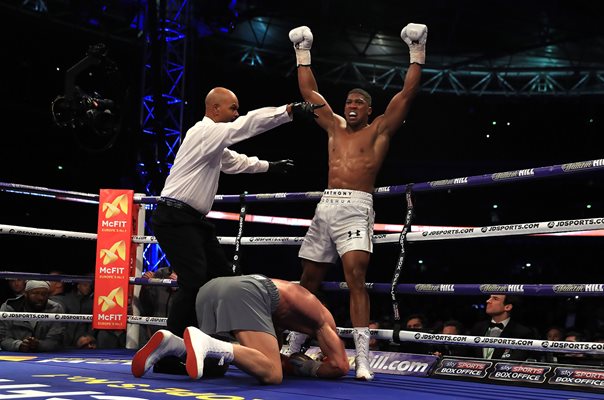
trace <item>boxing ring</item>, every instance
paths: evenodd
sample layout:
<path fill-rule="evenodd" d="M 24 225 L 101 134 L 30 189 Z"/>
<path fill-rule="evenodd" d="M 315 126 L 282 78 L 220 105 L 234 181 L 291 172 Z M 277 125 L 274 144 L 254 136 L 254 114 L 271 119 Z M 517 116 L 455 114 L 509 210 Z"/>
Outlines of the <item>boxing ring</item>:
<path fill-rule="evenodd" d="M 225 400 L 262 399 L 267 400 L 290 399 L 374 399 L 397 400 L 409 398 L 421 400 L 452 399 L 492 399 L 496 398 L 536 400 L 551 399 L 603 399 L 604 395 L 597 393 L 589 393 L 565 390 L 446 380 L 436 378 L 378 374 L 372 382 L 361 382 L 354 379 L 353 372 L 339 380 L 323 380 L 288 376 L 280 386 L 262 386 L 252 377 L 231 366 L 223 378 L 203 378 L 199 381 L 192 381 L 188 377 L 159 374 L 149 374 L 139 380 L 131 376 L 129 363 L 134 351 L 124 350 L 106 351 L 98 350 L 91 352 L 78 351 L 55 354 L 18 355 L 14 353 L 7 356 L 0 353 L 1 379 L 0 384 L 0 399 L 72 399 L 127 400 L 182 399 Z"/>
<path fill-rule="evenodd" d="M 465 359 L 460 357 L 408 356 L 384 352 L 372 352 L 372 365 L 377 377 L 371 382 L 357 382 L 352 371 L 340 380 L 312 380 L 312 386 L 307 378 L 287 377 L 281 386 L 261 386 L 254 379 L 232 366 L 224 377 L 191 381 L 188 377 L 150 373 L 138 380 L 130 374 L 130 360 L 135 351 L 134 343 L 130 342 L 129 348 L 116 350 L 70 350 L 58 353 L 20 353 L 0 352 L 0 399 L 36 398 L 61 399 L 162 399 L 176 397 L 207 399 L 277 399 L 286 398 L 373 399 L 377 398 L 454 399 L 490 399 L 494 397 L 517 399 L 604 399 L 604 369 L 590 366 L 576 366 L 492 360 Z M 409 224 L 397 226 L 401 233 L 374 235 L 374 244 L 399 243 L 404 253 L 404 243 L 408 241 L 452 240 L 522 235 L 540 235 L 603 231 L 604 218 L 584 218 L 490 226 L 437 228 L 414 231 Z M 527 296 L 602 296 L 604 285 L 595 282 L 582 284 L 475 284 L 440 283 L 428 284 L 397 284 L 393 279 L 393 283 L 367 283 L 368 291 L 373 294 L 459 295 L 517 294 Z M 408 193 L 411 188 L 415 192 L 495 184 L 566 175 L 581 172 L 601 172 L 604 168 L 604 160 L 591 160 L 581 162 L 414 184 L 376 188 L 374 196 L 394 196 Z M 486 337 L 459 335 L 455 337 L 399 330 L 372 330 L 371 335 L 381 340 L 512 348 L 551 352 L 604 354 L 604 344 L 587 342 L 575 343 L 511 339 L 497 341 Z M 98 204 L 98 195 L 5 183 L 0 183 L 0 190 L 15 194 L 42 196 L 60 200 Z M 0 225 L 0 234 L 69 239 L 96 240 L 96 234 L 9 225 Z M 300 245 L 302 237 L 238 237 L 219 237 L 220 243 L 231 245 Z M 91 315 L 28 313 L 2 313 L 0 320 L 60 320 L 67 323 L 93 320 Z M 323 192 L 247 194 L 244 201 L 318 200 Z M 0 278 L 47 279 L 67 282 L 90 281 L 92 277 L 5 272 L 0 272 Z M 129 278 L 132 285 L 176 286 L 171 280 L 139 278 L 140 266 L 137 275 Z M 145 324 L 165 325 L 165 318 L 130 315 L 128 319 L 129 327 Z M 143 243 L 156 243 L 155 238 L 145 235 L 139 230 L 131 242 L 141 248 Z M 240 203 L 243 195 L 217 195 L 215 202 Z M 346 284 L 339 282 L 324 282 L 323 289 L 329 291 L 346 291 Z M 135 203 L 152 204 L 157 203 L 157 197 L 135 195 Z M 350 328 L 337 328 L 341 337 L 351 337 Z M 238 216 L 241 228 L 244 221 L 254 220 L 243 213 Z"/>

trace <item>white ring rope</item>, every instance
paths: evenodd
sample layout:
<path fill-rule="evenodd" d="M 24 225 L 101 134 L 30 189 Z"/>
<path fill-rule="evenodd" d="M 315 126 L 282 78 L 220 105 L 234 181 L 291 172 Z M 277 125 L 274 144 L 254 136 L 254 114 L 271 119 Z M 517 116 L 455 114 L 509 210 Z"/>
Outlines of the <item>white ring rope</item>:
<path fill-rule="evenodd" d="M 604 218 L 592 218 L 550 221 L 542 222 L 499 225 L 468 228 L 459 228 L 407 233 L 407 241 L 414 241 L 460 239 L 541 234 L 548 233 L 559 233 L 579 231 L 587 231 L 604 229 Z M 0 234 L 7 234 L 59 238 L 95 240 L 98 235 L 91 233 L 86 233 L 26 227 L 0 224 Z M 241 239 L 241 245 L 300 245 L 304 237 L 246 237 Z M 378 244 L 383 243 L 394 243 L 399 241 L 400 234 L 383 234 L 373 235 L 373 242 Z M 148 236 L 132 235 L 132 243 L 158 243 L 154 236 Z M 218 237 L 220 244 L 235 245 L 235 237 Z"/>
<path fill-rule="evenodd" d="M 29 236 L 53 238 L 73 239 L 96 240 L 97 238 L 97 233 L 88 233 L 69 231 L 47 229 L 26 227 L 0 224 L 0 234 L 24 235 Z"/>
<path fill-rule="evenodd" d="M 0 321 L 30 321 L 53 322 L 92 322 L 92 315 L 84 314 L 68 314 L 56 313 L 16 312 L 2 311 L 0 314 Z M 148 317 L 128 315 L 127 318 L 128 323 L 143 325 L 152 325 L 167 326 L 167 318 L 163 317 Z"/>
<path fill-rule="evenodd" d="M 401 342 L 411 342 L 450 345 L 459 345 L 481 347 L 508 348 L 538 351 L 564 352 L 598 354 L 604 354 L 604 343 L 592 342 L 577 342 L 555 341 L 532 339 L 523 339 L 499 337 L 491 337 L 460 335 L 450 335 L 436 334 L 413 331 L 403 331 L 401 330 L 398 335 Z M 394 334 L 394 330 L 376 329 L 371 329 L 371 336 L 381 340 L 392 340 Z M 352 328 L 342 328 L 338 327 L 337 330 L 339 336 L 346 338 L 352 338 Z"/>
<path fill-rule="evenodd" d="M 571 342 L 530 339 L 523 339 L 461 335 L 449 335 L 435 334 L 411 331 L 399 331 L 399 341 L 449 345 L 459 345 L 481 347 L 508 348 L 538 351 L 544 351 L 574 353 L 604 354 L 604 343 L 590 342 Z M 28 321 L 51 322 L 92 322 L 92 315 L 80 314 L 45 313 L 25 312 L 12 312 L 2 311 L 0 315 L 0 321 Z M 167 318 L 161 317 L 148 317 L 127 315 L 128 324 L 167 326 Z M 394 330 L 374 329 L 370 331 L 372 337 L 381 340 L 392 340 Z M 337 332 L 340 337 L 347 338 L 352 338 L 352 328 L 345 328 L 337 327 Z"/>
<path fill-rule="evenodd" d="M 0 189 L 4 191 L 19 194 L 38 196 L 43 196 L 55 198 L 63 200 L 76 201 L 81 199 L 85 199 L 98 203 L 99 195 L 97 194 L 80 192 L 46 188 L 47 187 L 33 186 L 20 184 L 0 182 Z"/>

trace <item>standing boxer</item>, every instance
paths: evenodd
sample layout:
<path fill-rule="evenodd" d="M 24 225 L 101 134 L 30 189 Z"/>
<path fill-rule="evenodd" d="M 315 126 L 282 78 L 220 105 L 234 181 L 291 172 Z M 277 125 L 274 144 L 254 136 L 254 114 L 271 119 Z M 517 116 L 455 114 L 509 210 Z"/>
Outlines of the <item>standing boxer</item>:
<path fill-rule="evenodd" d="M 327 105 L 316 112 L 320 117 L 315 121 L 327 132 L 329 161 L 328 186 L 318 206 L 299 253 L 303 268 L 301 284 L 313 293 L 317 292 L 329 266 L 341 256 L 345 278 L 350 292 L 350 316 L 354 328 L 353 335 L 357 354 L 356 361 L 356 379 L 370 380 L 374 377 L 369 366 L 368 354 L 370 303 L 365 284 L 365 279 L 372 249 L 372 238 L 374 219 L 372 195 L 377 174 L 386 155 L 391 138 L 401 126 L 420 87 L 421 67 L 425 61 L 425 48 L 428 30 L 425 24 L 409 24 L 401 31 L 401 37 L 410 49 L 410 65 L 405 78 L 403 89 L 392 98 L 384 113 L 369 123 L 369 117 L 372 113 L 371 96 L 363 89 L 352 89 L 348 94 L 345 104 L 343 117 L 336 114 L 318 91 L 318 87 L 311 68 L 310 50 L 314 39 L 311 31 L 306 25 L 290 30 L 289 37 L 295 47 L 299 88 L 304 100 Z M 296 352 L 307 337 L 293 333 L 289 339 L 291 351 Z"/>

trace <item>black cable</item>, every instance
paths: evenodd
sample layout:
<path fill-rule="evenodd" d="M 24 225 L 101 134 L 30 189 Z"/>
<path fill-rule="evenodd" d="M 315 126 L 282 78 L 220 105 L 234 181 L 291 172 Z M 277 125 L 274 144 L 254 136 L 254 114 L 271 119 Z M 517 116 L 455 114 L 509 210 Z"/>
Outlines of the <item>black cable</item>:
<path fill-rule="evenodd" d="M 247 210 L 247 205 L 245 201 L 245 198 L 248 193 L 247 191 L 240 195 L 240 206 L 239 225 L 237 235 L 235 241 L 235 248 L 233 260 L 233 267 L 232 265 L 234 275 L 242 275 L 240 263 L 241 257 L 240 251 L 241 247 L 241 240 L 243 232 L 243 227 Z"/>
<path fill-rule="evenodd" d="M 398 303 L 396 296 L 396 289 L 405 258 L 405 248 L 406 236 L 411 227 L 411 223 L 413 215 L 413 209 L 412 188 L 413 184 L 408 184 L 406 187 L 406 193 L 405 193 L 407 208 L 405 219 L 405 223 L 399 237 L 399 243 L 401 247 L 392 280 L 391 291 L 390 291 L 392 300 L 394 320 L 398 321 L 400 318 Z"/>

